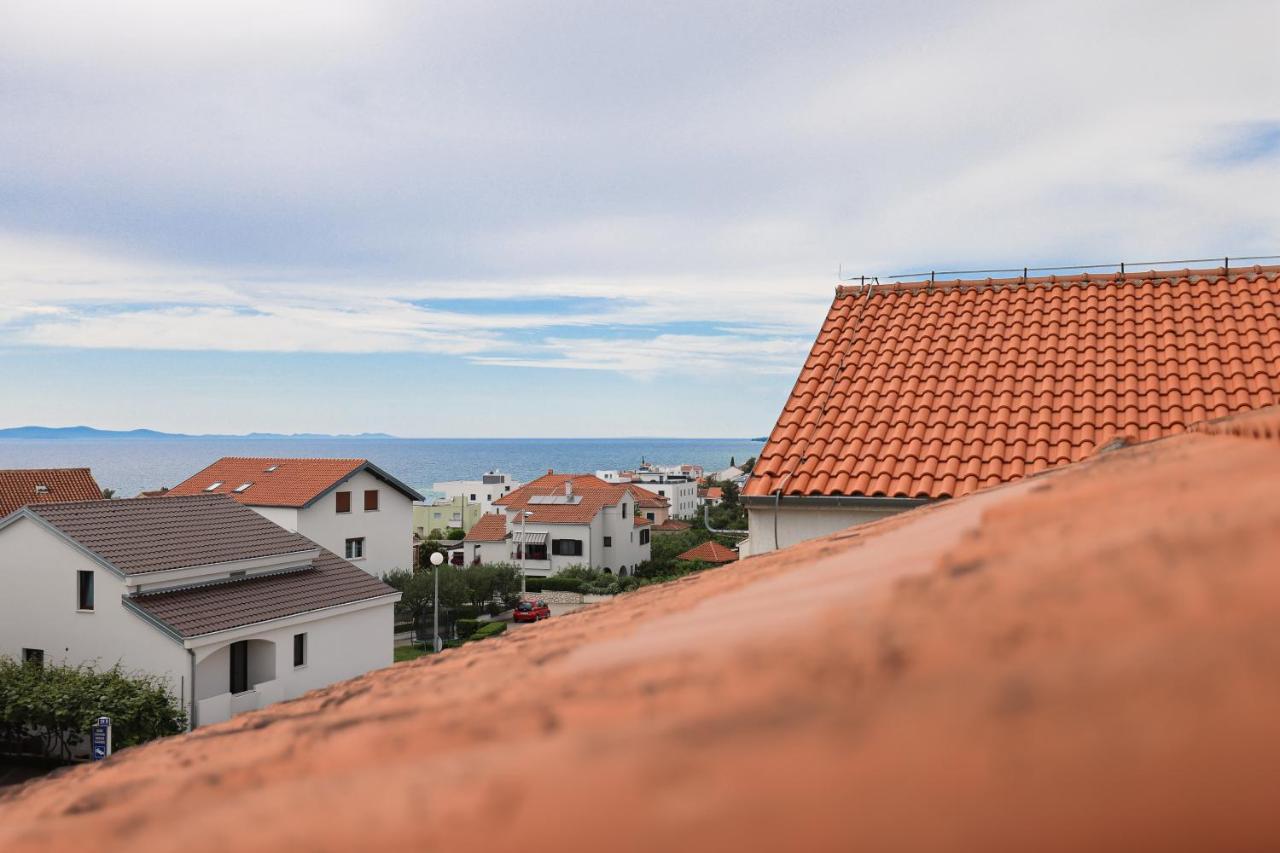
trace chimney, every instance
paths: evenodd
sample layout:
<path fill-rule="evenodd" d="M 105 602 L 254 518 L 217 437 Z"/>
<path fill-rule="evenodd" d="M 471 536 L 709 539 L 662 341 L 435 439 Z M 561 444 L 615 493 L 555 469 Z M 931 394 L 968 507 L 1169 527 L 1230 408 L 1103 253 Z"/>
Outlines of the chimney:
<path fill-rule="evenodd" d="M 548 469 L 547 474 L 550 475 L 554 474 L 554 469 Z"/>
<path fill-rule="evenodd" d="M 567 480 L 565 483 L 565 494 L 568 498 L 573 496 L 573 486 L 571 480 Z"/>

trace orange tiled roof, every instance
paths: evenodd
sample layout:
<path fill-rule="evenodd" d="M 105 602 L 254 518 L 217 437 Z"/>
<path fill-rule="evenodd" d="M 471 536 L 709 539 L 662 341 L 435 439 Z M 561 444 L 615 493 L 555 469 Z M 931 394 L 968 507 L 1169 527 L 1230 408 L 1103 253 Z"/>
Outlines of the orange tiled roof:
<path fill-rule="evenodd" d="M 695 561 L 707 563 L 725 563 L 734 561 L 738 559 L 737 552 L 713 540 L 709 540 L 684 552 L 677 556 L 677 560 Z"/>
<path fill-rule="evenodd" d="M 422 497 L 363 459 L 224 457 L 169 490 L 164 496 L 179 496 L 199 494 L 227 494 L 242 504 L 259 506 L 304 507 L 362 469 L 368 469 L 381 479 L 416 500 Z M 240 493 L 234 490 L 246 483 L 250 483 L 249 488 Z M 359 506 L 359 496 L 353 496 L 353 507 Z M 220 482 L 219 487 L 209 492 L 208 486 Z"/>
<path fill-rule="evenodd" d="M 670 506 L 670 500 L 634 483 L 624 484 L 635 500 L 636 506 L 644 508 L 664 508 Z"/>
<path fill-rule="evenodd" d="M 633 515 L 633 526 L 638 527 L 648 526 L 653 524 L 653 522 L 643 516 L 637 515 Z"/>
<path fill-rule="evenodd" d="M 670 518 L 658 524 L 654 525 L 653 530 L 656 532 L 680 532 L 690 529 L 691 525 L 689 523 L 673 518 Z"/>
<path fill-rule="evenodd" d="M 22 469 L 0 470 L 0 519 L 29 504 L 52 502 L 102 500 L 102 492 L 88 468 L 57 468 L 53 469 Z"/>
<path fill-rule="evenodd" d="M 528 518 L 529 523 L 589 524 L 603 507 L 616 505 L 629 493 L 631 483 L 609 483 L 593 475 L 550 472 L 493 502 L 511 511 L 521 510 L 533 513 Z M 564 496 L 566 483 L 571 484 L 574 496 L 580 499 L 575 502 L 559 504 L 531 503 L 530 499 L 536 496 Z"/>
<path fill-rule="evenodd" d="M 841 288 L 743 494 L 832 495 L 937 498 L 956 496 L 1083 458 L 1120 436 L 1142 441 L 1182 431 L 1197 422 L 1271 404 L 1280 399 L 1280 266 L 1243 270 L 1209 270 L 956 282 Z"/>
<path fill-rule="evenodd" d="M 488 542 L 505 540 L 507 533 L 507 519 L 505 513 L 489 513 L 481 516 L 466 535 L 463 541 L 474 542 Z"/>

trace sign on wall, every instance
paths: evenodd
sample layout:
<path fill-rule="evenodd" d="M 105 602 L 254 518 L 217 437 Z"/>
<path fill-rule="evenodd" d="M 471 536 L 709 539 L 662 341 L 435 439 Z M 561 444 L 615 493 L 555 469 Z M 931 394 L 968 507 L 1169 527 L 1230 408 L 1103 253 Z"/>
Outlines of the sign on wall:
<path fill-rule="evenodd" d="M 92 728 L 91 735 L 91 754 L 92 760 L 101 760 L 110 755 L 112 750 L 111 733 L 111 719 L 106 716 L 99 716 Z"/>

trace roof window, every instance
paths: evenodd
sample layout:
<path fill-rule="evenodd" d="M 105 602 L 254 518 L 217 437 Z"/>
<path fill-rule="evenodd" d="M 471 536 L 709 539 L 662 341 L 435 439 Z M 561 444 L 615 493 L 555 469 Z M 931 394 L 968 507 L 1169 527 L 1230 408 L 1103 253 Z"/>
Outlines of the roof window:
<path fill-rule="evenodd" d="M 215 481 L 204 490 L 206 492 L 212 492 L 218 489 L 223 485 L 223 481 Z"/>
<path fill-rule="evenodd" d="M 35 494 L 39 495 L 46 494 L 49 492 L 48 486 L 43 484 L 37 484 L 35 487 Z"/>
<path fill-rule="evenodd" d="M 233 491 L 236 493 L 242 493 L 248 489 L 252 484 L 252 482 L 246 482 L 237 487 Z"/>
<path fill-rule="evenodd" d="M 275 472 L 279 468 L 279 464 L 272 464 L 264 470 L 267 473 Z"/>

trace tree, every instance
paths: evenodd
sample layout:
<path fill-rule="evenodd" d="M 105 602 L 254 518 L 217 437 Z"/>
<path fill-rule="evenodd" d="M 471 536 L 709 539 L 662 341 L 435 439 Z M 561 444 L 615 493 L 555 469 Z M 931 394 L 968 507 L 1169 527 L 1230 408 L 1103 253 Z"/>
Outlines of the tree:
<path fill-rule="evenodd" d="M 118 664 L 100 672 L 90 665 L 43 664 L 22 663 L 0 655 L 0 751 L 36 752 L 51 758 L 69 760 L 75 747 L 85 740 L 97 716 L 111 716 L 113 742 L 116 747 L 126 747 L 184 731 L 188 722 L 180 700 L 169 692 L 167 683 L 155 675 L 125 672 Z"/>
<path fill-rule="evenodd" d="M 101 494 L 103 499 L 108 500 L 113 498 L 116 492 L 114 489 L 106 488 L 101 488 Z"/>

